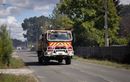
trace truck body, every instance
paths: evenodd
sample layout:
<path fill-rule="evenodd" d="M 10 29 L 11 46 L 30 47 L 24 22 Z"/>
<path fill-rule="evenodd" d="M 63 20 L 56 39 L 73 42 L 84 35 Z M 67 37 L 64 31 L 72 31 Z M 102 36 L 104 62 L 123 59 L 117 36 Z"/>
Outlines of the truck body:
<path fill-rule="evenodd" d="M 38 62 L 41 63 L 46 63 L 50 61 L 51 60 L 56 60 L 60 63 L 62 63 L 62 62 L 64 59 L 66 64 L 71 64 L 71 59 L 74 54 L 74 52 L 72 44 L 72 35 L 71 31 L 67 30 L 48 30 L 47 32 L 41 35 L 39 40 L 38 43 L 38 47 L 37 51 L 38 57 Z"/>

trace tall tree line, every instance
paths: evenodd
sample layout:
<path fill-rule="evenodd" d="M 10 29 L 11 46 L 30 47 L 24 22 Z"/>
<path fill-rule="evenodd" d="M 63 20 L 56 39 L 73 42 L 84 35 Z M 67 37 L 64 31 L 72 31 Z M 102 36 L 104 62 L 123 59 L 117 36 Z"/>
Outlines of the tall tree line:
<path fill-rule="evenodd" d="M 51 26 L 52 29 L 66 29 L 73 30 L 73 32 L 75 35 L 76 39 L 75 46 L 104 46 L 105 42 L 104 39 L 105 35 L 104 24 L 104 15 L 105 11 L 104 4 L 104 0 L 60 0 L 60 1 L 57 5 L 53 11 L 53 14 L 49 17 L 39 16 L 41 17 L 32 17 L 24 20 L 24 21 L 22 24 L 23 29 L 27 31 L 27 32 L 24 36 L 26 37 L 28 41 L 33 42 L 35 43 L 40 34 L 48 28 L 47 26 Z M 120 23 L 120 22 L 122 18 L 121 16 L 123 11 L 122 10 L 122 5 L 118 4 L 121 2 L 118 0 L 107 0 L 108 12 L 107 11 L 108 17 L 108 29 L 109 39 L 110 45 L 127 44 L 128 40 L 127 41 L 126 37 L 122 37 L 121 34 L 122 29 Z M 41 30 L 40 26 L 44 27 Z"/>
<path fill-rule="evenodd" d="M 65 16 L 73 22 L 72 28 L 74 29 L 74 32 L 76 36 L 76 45 L 79 46 L 104 46 L 104 11 L 104 0 L 60 0 L 60 2 L 58 3 L 56 8 L 58 12 L 58 14 L 62 14 L 60 15 Z M 122 38 L 120 37 L 118 32 L 120 28 L 119 27 L 119 23 L 120 19 L 119 14 L 119 0 L 107 0 L 108 12 L 108 27 L 109 39 L 110 45 L 121 44 L 126 44 L 127 42 L 125 38 Z"/>

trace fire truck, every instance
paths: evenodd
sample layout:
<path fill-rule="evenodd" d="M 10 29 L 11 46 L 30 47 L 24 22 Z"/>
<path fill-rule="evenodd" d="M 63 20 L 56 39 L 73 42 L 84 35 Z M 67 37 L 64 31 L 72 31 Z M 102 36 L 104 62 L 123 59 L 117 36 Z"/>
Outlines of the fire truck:
<path fill-rule="evenodd" d="M 41 63 L 47 63 L 51 60 L 55 60 L 59 62 L 60 63 L 62 63 L 63 60 L 65 60 L 65 64 L 71 64 L 71 59 L 74 54 L 74 52 L 72 44 L 72 35 L 71 31 L 67 30 L 47 30 L 47 32 L 42 34 L 39 39 L 38 44 L 37 52 L 38 56 L 38 62 Z"/>

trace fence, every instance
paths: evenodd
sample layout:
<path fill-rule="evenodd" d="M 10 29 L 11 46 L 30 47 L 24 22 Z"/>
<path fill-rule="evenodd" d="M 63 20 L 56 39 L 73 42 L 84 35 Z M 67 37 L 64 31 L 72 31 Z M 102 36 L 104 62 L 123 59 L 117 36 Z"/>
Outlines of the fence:
<path fill-rule="evenodd" d="M 104 59 L 113 60 L 119 62 L 125 62 L 130 63 L 130 48 L 127 46 L 114 46 L 112 47 L 77 47 L 75 50 L 75 54 L 79 56 L 81 56 L 87 58 L 93 58 Z"/>

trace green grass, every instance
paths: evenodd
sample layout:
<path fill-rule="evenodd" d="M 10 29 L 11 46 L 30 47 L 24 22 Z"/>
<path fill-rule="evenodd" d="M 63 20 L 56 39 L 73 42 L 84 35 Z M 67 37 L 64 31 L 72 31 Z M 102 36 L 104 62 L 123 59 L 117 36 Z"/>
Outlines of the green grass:
<path fill-rule="evenodd" d="M 76 56 L 74 56 L 73 59 L 80 61 L 88 62 L 89 63 L 98 64 L 102 65 L 109 66 L 117 68 L 127 69 L 130 70 L 130 64 L 124 64 L 110 61 L 106 60 L 100 60 L 88 58 L 84 58 Z"/>
<path fill-rule="evenodd" d="M 30 75 L 27 76 L 23 75 L 25 76 L 21 75 L 17 76 L 15 75 L 1 74 L 0 75 L 0 82 L 37 82 L 35 78 L 34 80 L 34 77 Z"/>
<path fill-rule="evenodd" d="M 11 58 L 10 65 L 8 66 L 4 65 L 0 63 L 0 69 L 4 69 L 13 68 L 20 68 L 24 67 L 24 63 L 21 59 Z"/>

